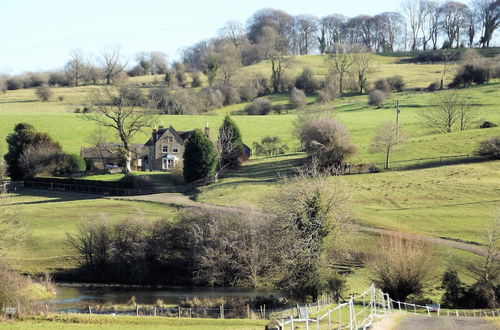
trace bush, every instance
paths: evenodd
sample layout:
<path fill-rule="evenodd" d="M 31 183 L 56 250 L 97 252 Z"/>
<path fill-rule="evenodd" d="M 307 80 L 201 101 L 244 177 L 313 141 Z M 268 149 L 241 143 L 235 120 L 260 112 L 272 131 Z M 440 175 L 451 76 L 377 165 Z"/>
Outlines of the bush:
<path fill-rule="evenodd" d="M 244 110 L 247 114 L 252 115 L 265 115 L 269 113 L 272 109 L 272 103 L 269 99 L 262 97 L 255 99 L 251 104 L 246 106 Z"/>
<path fill-rule="evenodd" d="M 480 143 L 478 148 L 475 153 L 476 153 L 476 155 L 490 159 L 500 159 L 500 136 L 496 136 L 481 142 Z"/>
<path fill-rule="evenodd" d="M 380 239 L 376 252 L 367 261 L 373 283 L 383 291 L 387 293 L 396 300 L 405 301 L 408 296 L 413 294 L 417 295 L 421 294 L 427 283 L 430 280 L 434 266 L 432 247 L 427 243 L 409 235 L 400 234 L 398 235 L 383 235 Z"/>
<path fill-rule="evenodd" d="M 37 88 L 35 92 L 38 97 L 44 102 L 50 101 L 49 100 L 53 94 L 52 90 L 50 88 L 47 84 L 43 84 Z"/>
<path fill-rule="evenodd" d="M 191 83 L 191 87 L 194 88 L 201 87 L 202 83 L 201 81 L 200 72 L 196 71 L 194 71 L 190 73 L 190 75 L 192 79 Z"/>
<path fill-rule="evenodd" d="M 386 93 L 390 93 L 392 89 L 390 84 L 388 80 L 384 78 L 380 79 L 375 82 L 375 89 Z"/>
<path fill-rule="evenodd" d="M 9 90 L 17 90 L 23 88 L 23 84 L 21 80 L 19 78 L 15 77 L 11 78 L 6 80 L 6 88 Z"/>
<path fill-rule="evenodd" d="M 466 64 L 459 69 L 453 80 L 449 85 L 450 88 L 468 87 L 473 83 L 479 84 L 483 84 L 489 80 L 489 72 L 487 68 L 483 66 L 478 65 Z"/>
<path fill-rule="evenodd" d="M 224 96 L 222 92 L 218 89 L 213 87 L 203 88 L 198 94 L 202 109 L 205 112 L 210 110 L 217 109 L 223 107 L 224 101 Z"/>
<path fill-rule="evenodd" d="M 304 107 L 306 103 L 306 98 L 305 93 L 301 90 L 294 87 L 291 91 L 290 94 L 290 104 L 293 109 L 300 109 Z"/>
<path fill-rule="evenodd" d="M 283 112 L 284 108 L 283 104 L 274 104 L 272 108 L 275 113 L 277 114 L 281 114 Z"/>
<path fill-rule="evenodd" d="M 387 79 L 389 84 L 392 90 L 394 90 L 398 92 L 402 92 L 405 86 L 404 78 L 398 75 L 396 75 L 388 78 Z"/>
<path fill-rule="evenodd" d="M 60 173 L 65 174 L 83 172 L 86 170 L 86 163 L 84 159 L 84 158 L 77 154 L 65 154 L 60 165 L 61 165 L 60 169 Z"/>
<path fill-rule="evenodd" d="M 323 104 L 330 102 L 333 98 L 331 94 L 328 91 L 324 90 L 320 90 L 316 98 L 316 103 Z"/>
<path fill-rule="evenodd" d="M 128 104 L 132 106 L 142 106 L 146 103 L 146 99 L 141 90 L 139 87 L 131 85 L 123 85 L 125 86 L 121 86 L 119 90 L 119 94 L 120 98 Z"/>
<path fill-rule="evenodd" d="M 294 131 L 299 139 L 303 150 L 307 152 L 309 156 L 317 160 L 320 167 L 325 168 L 339 165 L 349 156 L 353 155 L 356 150 L 350 141 L 349 135 L 344 125 L 328 116 L 316 116 L 302 115 L 297 118 L 294 127 Z"/>
<path fill-rule="evenodd" d="M 489 121 L 484 121 L 480 126 L 480 128 L 489 128 L 496 127 L 498 126 L 494 123 Z"/>
<path fill-rule="evenodd" d="M 306 94 L 311 94 L 315 93 L 319 86 L 319 83 L 315 76 L 314 72 L 313 72 L 312 68 L 308 67 L 304 67 L 302 73 L 296 78 L 295 83 L 295 87 L 298 89 L 303 90 Z"/>
<path fill-rule="evenodd" d="M 440 88 L 440 84 L 438 82 L 434 82 L 430 84 L 427 88 L 427 89 L 429 92 L 433 92 L 439 90 Z"/>
<path fill-rule="evenodd" d="M 288 146 L 285 144 L 283 144 L 280 138 L 276 136 L 273 137 L 267 136 L 262 138 L 260 144 L 256 142 L 253 143 L 253 151 L 256 156 L 268 156 L 279 155 L 283 154 L 288 150 Z"/>
<path fill-rule="evenodd" d="M 369 99 L 368 104 L 371 105 L 378 107 L 376 108 L 380 108 L 382 107 L 384 102 L 388 97 L 386 93 L 384 91 L 376 89 L 377 90 L 372 90 L 369 95 Z"/>

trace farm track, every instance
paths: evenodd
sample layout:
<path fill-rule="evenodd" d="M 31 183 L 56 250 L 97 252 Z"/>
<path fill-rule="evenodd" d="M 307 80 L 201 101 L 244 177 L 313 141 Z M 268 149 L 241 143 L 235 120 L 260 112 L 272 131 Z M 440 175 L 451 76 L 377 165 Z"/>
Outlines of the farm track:
<path fill-rule="evenodd" d="M 159 194 L 132 196 L 128 197 L 112 198 L 113 199 L 128 200 L 141 201 L 165 204 L 177 207 L 196 207 L 207 208 L 215 210 L 229 210 L 238 212 L 247 211 L 262 213 L 267 213 L 249 207 L 247 208 L 228 206 L 224 206 L 194 201 L 185 195 L 174 193 L 157 193 Z M 487 253 L 486 249 L 478 245 L 470 244 L 449 239 L 429 236 L 425 236 L 420 234 L 417 237 L 422 240 L 431 243 L 467 251 L 478 255 L 485 256 Z M 357 224 L 361 231 L 378 234 L 395 234 L 399 231 L 365 226 Z"/>
<path fill-rule="evenodd" d="M 475 330 L 493 330 L 497 329 L 494 323 L 488 321 L 480 318 L 466 317 L 437 317 L 415 316 L 406 317 L 397 328 L 403 330 L 438 329 L 452 329 Z"/>

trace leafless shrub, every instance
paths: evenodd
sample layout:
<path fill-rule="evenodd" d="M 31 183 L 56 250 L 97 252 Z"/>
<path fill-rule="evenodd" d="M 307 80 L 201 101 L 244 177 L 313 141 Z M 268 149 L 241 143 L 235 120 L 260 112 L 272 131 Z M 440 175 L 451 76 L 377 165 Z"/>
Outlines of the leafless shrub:
<path fill-rule="evenodd" d="M 320 114 L 314 115 L 300 114 L 294 124 L 294 130 L 293 132 L 300 141 L 302 147 L 312 158 L 316 158 L 321 166 L 325 168 L 333 166 L 337 166 L 349 156 L 355 153 L 355 148 L 350 141 L 349 135 L 343 124 L 327 115 Z"/>
<path fill-rule="evenodd" d="M 305 93 L 301 90 L 294 87 L 291 91 L 290 94 L 290 104 L 292 108 L 297 109 L 301 109 L 305 106 L 306 102 L 306 98 Z"/>
<path fill-rule="evenodd" d="M 374 254 L 370 255 L 367 261 L 367 266 L 371 273 L 371 279 L 377 286 L 396 300 L 405 301 L 408 296 L 412 294 L 420 294 L 431 279 L 432 270 L 435 266 L 434 251 L 432 246 L 414 236 L 400 233 L 402 234 L 396 234 L 384 235 L 380 238 Z"/>

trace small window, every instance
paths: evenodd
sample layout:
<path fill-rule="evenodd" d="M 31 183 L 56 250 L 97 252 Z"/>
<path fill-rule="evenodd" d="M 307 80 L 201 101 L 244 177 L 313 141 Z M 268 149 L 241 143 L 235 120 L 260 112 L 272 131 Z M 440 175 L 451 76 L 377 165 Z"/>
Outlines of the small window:
<path fill-rule="evenodd" d="M 168 153 L 168 146 L 167 145 L 163 145 L 162 148 L 162 153 Z"/>
<path fill-rule="evenodd" d="M 174 146 L 172 150 L 173 153 L 176 154 L 178 153 L 178 146 Z"/>
<path fill-rule="evenodd" d="M 168 166 L 168 160 L 165 158 L 163 158 L 162 161 L 162 169 L 166 169 L 170 168 Z"/>

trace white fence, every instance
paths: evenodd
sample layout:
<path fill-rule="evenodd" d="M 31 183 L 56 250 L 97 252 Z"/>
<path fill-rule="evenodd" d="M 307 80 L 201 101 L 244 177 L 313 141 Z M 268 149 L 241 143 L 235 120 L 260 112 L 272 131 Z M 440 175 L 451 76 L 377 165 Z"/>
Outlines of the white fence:
<path fill-rule="evenodd" d="M 439 305 L 433 305 L 425 306 L 398 301 L 391 299 L 388 294 L 383 292 L 372 284 L 369 289 L 358 295 L 351 297 L 348 302 L 340 304 L 332 308 L 332 305 L 325 305 L 322 311 L 318 310 L 315 314 L 311 308 L 302 309 L 298 307 L 299 313 L 298 317 L 290 316 L 287 318 L 276 319 L 278 328 L 283 330 L 287 329 L 294 330 L 296 326 L 308 330 L 361 329 L 365 329 L 371 327 L 374 321 L 378 318 L 396 311 L 429 316 L 433 315 L 440 316 L 500 316 L 500 310 L 448 310 L 442 311 Z"/>

